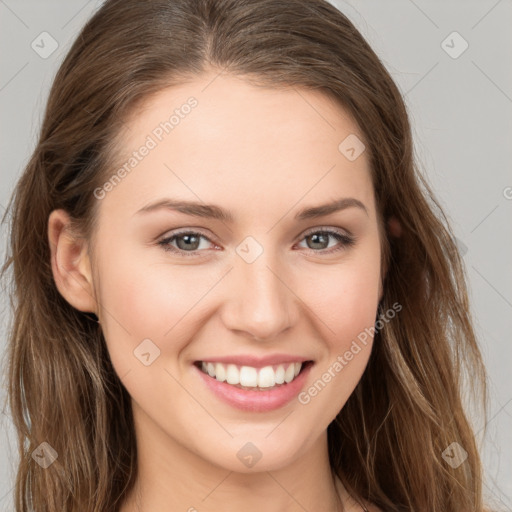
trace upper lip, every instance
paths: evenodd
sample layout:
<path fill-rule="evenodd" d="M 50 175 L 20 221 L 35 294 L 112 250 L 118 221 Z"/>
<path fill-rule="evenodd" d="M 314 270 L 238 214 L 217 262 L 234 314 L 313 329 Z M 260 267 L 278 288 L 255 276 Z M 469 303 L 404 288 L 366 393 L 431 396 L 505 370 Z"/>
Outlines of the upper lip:
<path fill-rule="evenodd" d="M 310 358 L 287 354 L 275 354 L 261 357 L 250 355 L 217 356 L 209 357 L 199 360 L 202 362 L 217 362 L 225 364 L 233 364 L 241 366 L 248 366 L 258 368 L 286 363 L 302 362 L 301 363 L 313 360 Z"/>

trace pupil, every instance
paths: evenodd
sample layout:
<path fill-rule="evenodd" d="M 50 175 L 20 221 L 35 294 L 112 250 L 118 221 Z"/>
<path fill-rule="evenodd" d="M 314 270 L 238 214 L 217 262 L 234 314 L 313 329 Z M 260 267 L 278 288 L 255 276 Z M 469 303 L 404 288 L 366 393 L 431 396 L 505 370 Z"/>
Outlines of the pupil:
<path fill-rule="evenodd" d="M 181 249 L 189 249 L 196 250 L 198 245 L 198 241 L 199 237 L 192 235 L 182 235 L 177 239 L 178 247 Z M 181 240 L 185 240 L 188 242 L 184 244 L 180 244 Z M 189 243 L 192 239 L 192 243 L 193 247 Z M 195 242 L 194 244 L 194 240 L 195 238 Z"/>
<path fill-rule="evenodd" d="M 324 234 L 314 234 L 307 238 L 310 238 L 313 242 L 313 244 L 318 243 L 321 245 L 325 244 L 325 243 L 327 240 L 327 236 Z M 323 239 L 323 243 L 322 241 L 318 242 L 318 239 Z M 326 248 L 324 247 L 312 247 L 315 248 Z"/>

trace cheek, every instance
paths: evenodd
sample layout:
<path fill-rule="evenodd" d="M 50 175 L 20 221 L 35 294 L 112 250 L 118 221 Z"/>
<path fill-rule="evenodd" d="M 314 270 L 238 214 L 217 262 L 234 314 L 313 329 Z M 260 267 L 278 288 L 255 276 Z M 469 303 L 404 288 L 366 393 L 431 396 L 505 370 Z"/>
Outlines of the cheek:
<path fill-rule="evenodd" d="M 166 263 L 164 249 L 154 248 L 134 248 L 128 244 L 122 250 L 116 249 L 117 244 L 112 244 L 104 251 L 110 257 L 102 261 L 99 279 L 102 293 L 102 302 L 107 310 L 105 314 L 109 325 L 116 322 L 135 339 L 142 337 L 153 337 L 160 339 L 176 324 L 199 299 L 210 281 L 205 273 L 180 265 Z"/>
<path fill-rule="evenodd" d="M 379 296 L 380 274 L 380 254 L 378 250 L 354 253 L 340 264 L 317 272 L 314 280 L 309 283 L 308 305 L 326 326 L 326 338 L 333 348 L 341 349 L 362 331 L 366 328 L 374 325 Z"/>
<path fill-rule="evenodd" d="M 369 244 L 368 250 L 353 254 L 341 264 L 317 275 L 315 292 L 311 295 L 311 300 L 308 304 L 319 320 L 317 324 L 320 329 L 325 343 L 326 353 L 315 373 L 314 378 L 320 380 L 309 398 L 316 396 L 325 388 L 327 389 L 317 403 L 323 405 L 327 414 L 334 417 L 344 404 L 361 378 L 371 352 L 379 296 L 380 274 L 380 254 L 378 244 Z"/>
<path fill-rule="evenodd" d="M 315 312 L 321 320 L 317 325 L 320 327 L 325 344 L 325 353 L 314 369 L 305 388 L 298 397 L 298 401 L 304 406 L 304 415 L 308 422 L 317 421 L 317 428 L 325 428 L 336 416 L 345 404 L 361 379 L 371 354 L 378 301 L 379 275 L 370 268 L 365 272 L 365 267 L 347 266 L 344 272 L 338 272 L 336 279 L 326 280 L 321 287 L 323 294 L 318 294 Z"/>
<path fill-rule="evenodd" d="M 149 339 L 158 348 L 154 351 L 164 357 L 155 360 L 156 367 L 181 352 L 194 332 L 199 326 L 195 325 L 206 301 L 201 300 L 220 278 L 204 267 L 170 264 L 164 261 L 165 256 L 153 253 L 151 261 L 146 254 L 136 250 L 129 254 L 129 248 L 116 253 L 114 243 L 104 252 L 112 256 L 101 263 L 98 279 L 100 286 L 100 301 L 103 307 L 102 327 L 111 358 L 118 374 L 122 375 L 132 368 L 138 368 L 140 363 L 133 354 L 142 342 Z"/>
<path fill-rule="evenodd" d="M 176 322 L 180 307 L 175 294 L 170 294 L 169 289 L 173 285 L 166 285 L 158 278 L 161 271 L 157 265 L 147 263 L 140 259 L 136 251 L 131 255 L 129 246 L 120 251 L 117 244 L 106 244 L 105 254 L 110 256 L 102 260 L 98 268 L 99 297 L 102 308 L 102 318 L 101 325 L 111 358 L 120 375 L 134 365 L 141 364 L 134 358 L 134 351 L 144 340 L 150 339 L 160 350 L 164 333 Z"/>
<path fill-rule="evenodd" d="M 184 394 L 176 379 L 180 381 L 183 376 L 180 367 L 173 363 L 187 344 L 191 333 L 190 320 L 194 318 L 191 309 L 205 291 L 206 285 L 185 287 L 187 280 L 178 268 L 174 273 L 160 264 L 139 262 L 135 265 L 127 259 L 119 264 L 105 264 L 99 277 L 101 282 L 103 313 L 102 327 L 109 355 L 116 373 L 132 398 L 150 417 L 158 417 L 159 411 L 169 411 L 169 397 L 173 397 L 175 407 L 182 412 L 192 407 L 188 395 Z M 198 410 L 192 411 L 197 416 Z"/>

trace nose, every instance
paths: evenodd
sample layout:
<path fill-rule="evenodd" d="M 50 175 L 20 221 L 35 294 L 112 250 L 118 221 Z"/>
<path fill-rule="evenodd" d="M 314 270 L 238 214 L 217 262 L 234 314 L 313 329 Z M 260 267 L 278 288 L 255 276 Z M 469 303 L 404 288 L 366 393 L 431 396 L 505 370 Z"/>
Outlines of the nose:
<path fill-rule="evenodd" d="M 254 262 L 248 263 L 241 258 L 236 258 L 234 268 L 229 274 L 228 295 L 222 308 L 222 319 L 226 328 L 262 341 L 274 339 L 292 326 L 298 317 L 297 297 L 293 292 L 286 278 L 289 273 L 284 271 L 274 258 L 270 257 L 270 251 L 264 251 Z"/>

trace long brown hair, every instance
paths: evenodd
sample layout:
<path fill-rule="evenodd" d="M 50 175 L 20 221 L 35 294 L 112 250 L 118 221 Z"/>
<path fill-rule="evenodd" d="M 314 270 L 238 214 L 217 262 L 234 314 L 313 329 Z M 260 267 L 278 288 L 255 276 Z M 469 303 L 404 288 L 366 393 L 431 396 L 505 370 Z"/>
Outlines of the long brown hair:
<path fill-rule="evenodd" d="M 487 417 L 486 375 L 472 325 L 465 273 L 449 224 L 413 157 L 413 143 L 405 104 L 389 73 L 352 23 L 333 6 L 322 0 L 107 0 L 82 29 L 57 73 L 51 90 L 37 145 L 13 193 L 6 215 L 10 216 L 9 252 L 1 276 L 12 266 L 11 305 L 13 312 L 8 349 L 8 399 L 18 437 L 20 460 L 16 476 L 15 503 L 17 512 L 116 511 L 134 482 L 138 465 L 130 397 L 112 367 L 100 326 L 64 300 L 56 288 L 51 269 L 47 225 L 50 212 L 61 207 L 70 214 L 77 232 L 90 239 L 94 232 L 98 204 L 93 191 L 107 180 L 115 165 L 116 135 L 139 100 L 212 69 L 273 87 L 288 86 L 323 91 L 348 110 L 360 126 L 368 153 L 380 221 L 395 217 L 402 226 L 401 237 L 385 236 L 382 255 L 389 268 L 384 283 L 383 310 L 398 302 L 403 310 L 376 332 L 369 364 L 351 397 L 328 428 L 330 465 L 350 492 L 375 503 L 386 511 L 483 512 L 482 470 L 477 443 L 463 403 L 463 385 L 471 384 L 472 394 Z M 45 441 L 59 454 L 51 466 L 42 470 L 31 454 Z M 441 454 L 456 441 L 468 456 L 457 468 L 447 463 Z"/>

